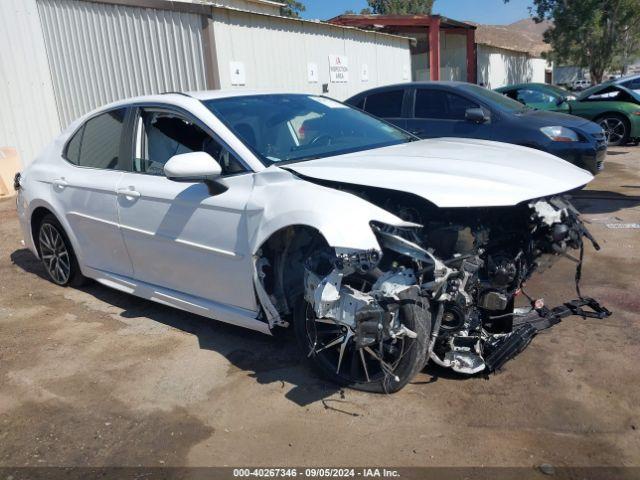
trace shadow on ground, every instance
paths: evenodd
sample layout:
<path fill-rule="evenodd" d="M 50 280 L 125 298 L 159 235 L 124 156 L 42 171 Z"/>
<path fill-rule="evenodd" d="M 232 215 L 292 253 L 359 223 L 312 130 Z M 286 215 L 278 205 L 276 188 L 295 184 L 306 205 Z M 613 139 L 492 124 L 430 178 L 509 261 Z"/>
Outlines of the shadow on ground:
<path fill-rule="evenodd" d="M 612 213 L 625 209 L 633 208 L 640 205 L 640 196 L 628 195 L 616 192 L 603 190 L 583 190 L 572 194 L 572 202 L 581 213 L 591 214 Z M 626 188 L 635 188 L 637 187 L 626 186 Z"/>
<path fill-rule="evenodd" d="M 326 408 L 331 408 L 327 402 L 327 398 L 341 391 L 340 387 L 319 378 L 306 362 L 304 357 L 297 348 L 294 337 L 287 330 L 281 335 L 272 337 L 249 330 L 220 322 L 162 305 L 108 288 L 90 280 L 86 285 L 78 289 L 101 301 L 116 307 L 122 311 L 118 314 L 123 318 L 132 319 L 144 317 L 198 337 L 200 349 L 212 350 L 224 356 L 234 368 L 245 371 L 260 384 L 280 383 L 284 389 L 287 384 L 294 386 L 285 393 L 286 398 L 301 406 L 322 400 Z M 10 255 L 11 261 L 17 266 L 27 272 L 48 280 L 46 273 L 39 260 L 28 249 L 19 249 Z"/>

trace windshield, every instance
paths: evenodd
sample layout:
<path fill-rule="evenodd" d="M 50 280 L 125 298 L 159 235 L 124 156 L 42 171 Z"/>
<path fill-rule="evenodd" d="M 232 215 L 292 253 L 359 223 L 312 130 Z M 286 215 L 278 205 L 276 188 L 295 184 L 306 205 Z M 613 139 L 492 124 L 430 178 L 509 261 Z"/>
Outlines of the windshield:
<path fill-rule="evenodd" d="M 521 103 L 514 100 L 500 93 L 472 84 L 462 84 L 460 88 L 472 94 L 489 103 L 496 108 L 505 112 L 515 113 L 530 109 Z"/>
<path fill-rule="evenodd" d="M 296 94 L 271 94 L 233 97 L 209 100 L 202 102 L 249 147 L 267 165 L 275 163 L 300 161 L 321 158 L 413 141 L 415 137 L 393 126 L 348 106 L 324 97 Z"/>
<path fill-rule="evenodd" d="M 565 89 L 561 87 L 554 85 L 545 85 L 544 88 L 546 88 L 560 95 L 564 98 L 570 97 L 574 96 L 574 95 Z"/>
<path fill-rule="evenodd" d="M 595 100 L 609 100 L 626 101 L 636 103 L 640 103 L 640 94 L 639 94 L 633 90 L 628 89 L 611 81 L 609 81 L 586 90 L 578 97 L 578 100 L 584 100 L 588 99 Z"/>

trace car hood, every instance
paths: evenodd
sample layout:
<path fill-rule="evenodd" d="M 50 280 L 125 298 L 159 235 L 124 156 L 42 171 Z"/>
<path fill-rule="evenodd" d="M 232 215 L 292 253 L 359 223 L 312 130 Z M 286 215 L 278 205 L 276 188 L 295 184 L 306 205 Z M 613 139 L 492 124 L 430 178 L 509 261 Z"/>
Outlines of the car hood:
<path fill-rule="evenodd" d="M 546 126 L 558 126 L 580 128 L 590 125 L 592 122 L 583 118 L 572 115 L 556 112 L 540 110 L 529 110 L 521 114 L 518 114 L 522 119 L 526 121 L 528 125 L 540 128 Z"/>
<path fill-rule="evenodd" d="M 547 153 L 528 148 L 496 142 L 468 139 L 441 138 L 424 140 L 371 150 L 289 164 L 286 168 L 310 179 L 314 179 L 375 187 L 407 192 L 420 196 L 440 207 L 511 206 L 527 200 L 564 192 L 583 186 L 594 178 L 590 173 Z"/>

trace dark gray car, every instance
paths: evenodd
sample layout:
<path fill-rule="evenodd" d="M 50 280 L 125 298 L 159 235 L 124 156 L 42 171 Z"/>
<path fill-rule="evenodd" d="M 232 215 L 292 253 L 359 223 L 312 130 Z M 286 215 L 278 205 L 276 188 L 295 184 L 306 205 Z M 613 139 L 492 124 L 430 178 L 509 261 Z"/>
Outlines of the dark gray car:
<path fill-rule="evenodd" d="M 415 82 L 382 87 L 362 92 L 347 100 L 349 104 L 390 122 L 422 138 L 457 137 L 482 139 L 522 145 L 551 153 L 595 174 L 602 169 L 607 147 L 604 133 L 601 127 L 595 123 L 576 116 L 531 109 L 505 96 L 473 84 L 460 82 Z"/>

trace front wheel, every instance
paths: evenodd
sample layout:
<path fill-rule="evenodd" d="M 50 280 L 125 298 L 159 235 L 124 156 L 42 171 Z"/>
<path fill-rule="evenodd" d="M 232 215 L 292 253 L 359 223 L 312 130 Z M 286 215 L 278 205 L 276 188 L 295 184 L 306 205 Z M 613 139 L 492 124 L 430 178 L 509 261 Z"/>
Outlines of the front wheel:
<path fill-rule="evenodd" d="M 404 387 L 425 365 L 427 348 L 431 327 L 431 314 L 425 299 L 420 298 L 406 299 L 400 310 L 400 322 L 408 329 L 416 334 L 415 339 L 405 335 L 394 339 L 388 339 L 359 349 L 355 340 L 356 331 L 352 327 L 338 324 L 331 319 L 317 318 L 312 306 L 301 297 L 294 308 L 294 329 L 300 347 L 311 363 L 324 377 L 337 384 L 368 392 L 393 393 Z"/>
<path fill-rule="evenodd" d="M 611 146 L 619 146 L 626 145 L 629 140 L 630 129 L 628 119 L 622 115 L 616 114 L 607 114 L 597 119 L 597 123 L 604 129 L 608 144 Z"/>

